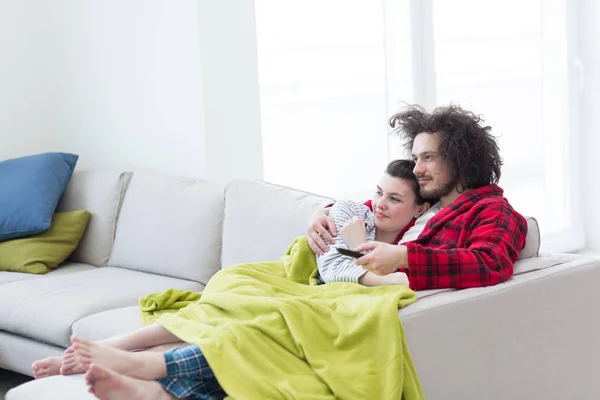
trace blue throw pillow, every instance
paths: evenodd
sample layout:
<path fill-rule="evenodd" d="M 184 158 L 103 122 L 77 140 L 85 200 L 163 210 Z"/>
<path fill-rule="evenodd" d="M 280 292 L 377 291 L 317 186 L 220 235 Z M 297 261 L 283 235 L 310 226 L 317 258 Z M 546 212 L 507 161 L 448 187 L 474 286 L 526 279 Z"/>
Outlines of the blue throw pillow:
<path fill-rule="evenodd" d="M 62 153 L 44 153 L 42 154 L 7 160 L 0 163 L 0 241 L 30 236 L 44 232 L 50 228 L 54 212 L 61 197 L 70 179 L 78 159 L 78 155 Z"/>

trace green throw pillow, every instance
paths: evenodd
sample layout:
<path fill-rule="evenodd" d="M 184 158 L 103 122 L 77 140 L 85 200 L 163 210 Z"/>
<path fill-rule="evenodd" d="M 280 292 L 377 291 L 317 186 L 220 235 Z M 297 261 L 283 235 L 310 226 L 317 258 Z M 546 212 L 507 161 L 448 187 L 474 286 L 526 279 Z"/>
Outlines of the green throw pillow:
<path fill-rule="evenodd" d="M 55 213 L 49 230 L 41 234 L 25 238 L 16 239 L 0 242 L 0 271 L 9 271 L 42 274 L 58 267 L 77 247 L 85 231 L 91 214 L 84 210 Z"/>

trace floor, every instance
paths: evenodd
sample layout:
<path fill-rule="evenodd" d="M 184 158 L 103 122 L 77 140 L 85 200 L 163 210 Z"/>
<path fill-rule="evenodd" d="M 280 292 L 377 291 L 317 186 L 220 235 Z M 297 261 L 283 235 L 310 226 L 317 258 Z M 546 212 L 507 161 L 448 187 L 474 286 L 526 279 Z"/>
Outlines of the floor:
<path fill-rule="evenodd" d="M 32 379 L 31 377 L 18 374 L 14 372 L 0 369 L 0 400 L 4 400 L 6 392 L 12 388 Z"/>

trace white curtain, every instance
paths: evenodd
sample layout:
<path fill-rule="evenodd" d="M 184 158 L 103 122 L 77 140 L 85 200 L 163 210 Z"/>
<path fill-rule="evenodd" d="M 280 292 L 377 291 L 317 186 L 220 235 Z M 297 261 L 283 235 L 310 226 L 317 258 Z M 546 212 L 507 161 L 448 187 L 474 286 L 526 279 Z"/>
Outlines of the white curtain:
<path fill-rule="evenodd" d="M 296 1 L 256 0 L 257 34 L 265 180 L 339 198 L 369 198 L 388 160 L 407 157 L 405 151 L 389 134 L 387 119 L 398 107 L 399 102 L 418 103 L 429 109 L 454 102 L 483 116 L 498 139 L 505 163 L 500 184 L 514 207 L 523 214 L 534 216 L 539 220 L 546 248 L 555 251 L 574 250 L 583 246 L 580 217 L 571 200 L 577 193 L 577 172 L 572 168 L 576 105 L 570 10 L 566 0 L 470 0 Z"/>

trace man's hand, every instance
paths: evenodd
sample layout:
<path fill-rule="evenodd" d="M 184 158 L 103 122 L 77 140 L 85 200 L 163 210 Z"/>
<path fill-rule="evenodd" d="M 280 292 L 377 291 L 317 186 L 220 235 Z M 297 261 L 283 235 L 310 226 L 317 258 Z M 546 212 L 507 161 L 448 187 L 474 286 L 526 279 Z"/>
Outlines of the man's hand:
<path fill-rule="evenodd" d="M 377 275 L 387 275 L 398 271 L 399 266 L 408 267 L 408 257 L 406 247 L 401 245 L 394 245 L 386 243 L 374 241 L 375 242 L 364 243 L 353 250 L 359 252 L 372 251 L 362 257 L 356 259 L 355 263 L 372 272 Z"/>
<path fill-rule="evenodd" d="M 316 255 L 322 255 L 329 250 L 329 247 L 324 240 L 326 240 L 333 244 L 335 243 L 334 236 L 337 236 L 337 230 L 334 221 L 328 217 L 328 208 L 327 211 L 323 210 L 318 210 L 314 212 L 309 219 L 308 224 L 307 236 L 310 247 Z"/>
<path fill-rule="evenodd" d="M 366 232 L 365 223 L 363 219 L 355 216 L 351 219 L 345 223 L 340 232 L 342 237 L 344 241 L 351 249 L 356 247 L 366 242 Z"/>

